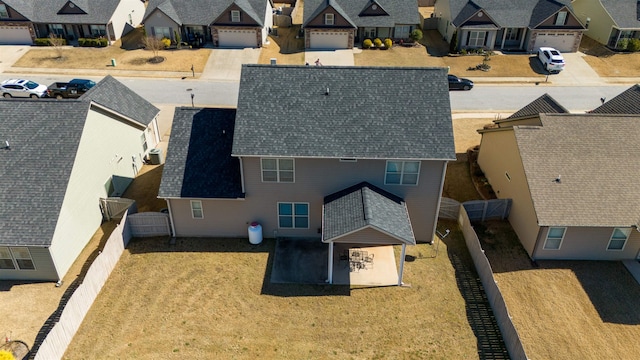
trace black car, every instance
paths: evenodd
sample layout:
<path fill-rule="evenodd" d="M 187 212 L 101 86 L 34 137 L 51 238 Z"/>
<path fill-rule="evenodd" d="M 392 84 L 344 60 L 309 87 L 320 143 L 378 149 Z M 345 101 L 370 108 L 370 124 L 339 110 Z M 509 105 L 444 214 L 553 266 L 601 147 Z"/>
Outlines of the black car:
<path fill-rule="evenodd" d="M 449 90 L 470 90 L 474 85 L 473 81 L 470 80 L 465 78 L 458 78 L 457 76 L 453 75 L 448 75 Z"/>

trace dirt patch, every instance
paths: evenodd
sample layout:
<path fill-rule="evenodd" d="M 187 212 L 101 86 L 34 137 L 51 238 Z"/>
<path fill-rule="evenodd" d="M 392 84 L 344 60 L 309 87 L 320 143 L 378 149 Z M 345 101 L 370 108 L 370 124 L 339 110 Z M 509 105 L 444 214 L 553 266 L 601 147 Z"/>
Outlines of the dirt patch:
<path fill-rule="evenodd" d="M 287 28 L 277 28 L 277 35 L 269 35 L 269 44 L 265 44 L 262 48 L 258 62 L 260 64 L 270 64 L 271 59 L 275 58 L 278 64 L 287 65 L 304 65 L 304 38 L 296 38 L 299 32 L 300 26 L 298 25 Z"/>

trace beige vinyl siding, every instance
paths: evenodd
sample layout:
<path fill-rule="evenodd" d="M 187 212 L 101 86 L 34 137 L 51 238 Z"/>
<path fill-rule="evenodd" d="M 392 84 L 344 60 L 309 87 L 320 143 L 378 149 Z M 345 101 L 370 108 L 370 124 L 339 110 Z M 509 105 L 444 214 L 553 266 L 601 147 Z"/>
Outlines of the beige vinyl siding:
<path fill-rule="evenodd" d="M 607 44 L 613 27 L 615 26 L 615 23 L 607 11 L 602 6 L 599 0 L 576 0 L 571 4 L 577 16 L 584 25 L 588 16 L 591 20 L 588 29 L 584 34 L 602 44 Z"/>
<path fill-rule="evenodd" d="M 55 281 L 59 280 L 53 263 L 48 248 L 40 247 L 29 247 L 30 254 L 36 270 L 0 270 L 0 280 L 38 280 L 40 281 L 45 280 Z"/>
<path fill-rule="evenodd" d="M 438 30 L 442 36 L 446 39 L 447 42 L 450 42 L 453 34 L 455 31 L 455 27 L 451 23 L 452 17 L 450 11 L 450 7 L 449 0 L 437 0 L 434 9 L 434 15 L 438 20 Z M 460 40 L 458 37 L 458 42 L 460 45 Z"/>
<path fill-rule="evenodd" d="M 88 114 L 76 157 L 69 179 L 68 184 L 52 184 L 52 186 L 65 186 L 66 191 L 50 248 L 59 276 L 63 277 L 76 258 L 100 225 L 102 220 L 98 198 L 107 196 L 104 184 L 112 175 L 116 175 L 133 179 L 142 165 L 141 159 L 142 147 L 140 139 L 143 130 L 135 128 L 114 115 L 92 107 Z M 134 155 L 137 161 L 131 160 Z"/>
<path fill-rule="evenodd" d="M 482 137 L 478 162 L 498 198 L 509 198 L 513 200 L 509 217 L 509 221 L 528 254 L 532 257 L 539 231 L 537 220 L 519 152 L 513 131 L 508 130 L 485 132 Z M 510 182 L 505 173 L 509 173 Z"/>
<path fill-rule="evenodd" d="M 503 128 L 517 126 L 521 125 L 542 126 L 539 116 L 535 116 L 535 117 L 513 120 L 504 120 L 497 123 L 498 127 Z"/>
<path fill-rule="evenodd" d="M 154 33 L 153 28 L 158 27 L 169 27 L 171 35 L 171 39 L 174 40 L 174 31 L 179 31 L 179 25 L 172 20 L 159 10 L 155 10 L 146 20 L 144 24 L 147 36 L 155 36 L 155 31 Z"/>
<path fill-rule="evenodd" d="M 635 259 L 640 248 L 640 234 L 636 229 L 632 229 L 628 239 L 622 251 L 618 250 L 606 250 L 614 228 L 606 227 L 567 227 L 560 249 L 556 250 L 544 250 L 543 247 L 549 227 L 543 227 L 541 230 L 541 240 L 535 250 L 534 258 L 537 260 L 550 259 L 608 260 L 622 260 Z"/>
<path fill-rule="evenodd" d="M 320 237 L 323 201 L 325 196 L 359 183 L 365 180 L 402 198 L 406 201 L 416 240 L 421 241 L 432 241 L 437 207 L 445 163 L 441 161 L 423 161 L 421 165 L 418 186 L 392 185 L 384 185 L 386 160 L 359 160 L 355 162 L 341 162 L 337 159 L 295 159 L 295 183 L 262 183 L 261 178 L 260 158 L 243 158 L 246 200 L 203 200 L 204 220 L 191 219 L 188 200 L 175 199 L 170 202 L 177 236 L 218 236 L 247 237 L 247 226 L 253 221 L 257 221 L 262 225 L 264 237 L 281 236 Z M 278 229 L 277 202 L 298 202 L 309 203 L 309 229 Z"/>
<path fill-rule="evenodd" d="M 126 34 L 125 30 L 130 30 L 136 28 L 140 23 L 145 11 L 145 7 L 144 3 L 138 0 L 120 0 L 120 1 L 111 18 L 111 23 L 114 34 L 116 40 Z M 133 23 L 134 24 L 129 24 L 129 15 Z"/>
<path fill-rule="evenodd" d="M 361 230 L 340 238 L 334 239 L 333 242 L 338 243 L 353 243 L 376 244 L 402 244 L 402 241 L 394 237 L 388 235 L 373 228 L 366 228 Z"/>

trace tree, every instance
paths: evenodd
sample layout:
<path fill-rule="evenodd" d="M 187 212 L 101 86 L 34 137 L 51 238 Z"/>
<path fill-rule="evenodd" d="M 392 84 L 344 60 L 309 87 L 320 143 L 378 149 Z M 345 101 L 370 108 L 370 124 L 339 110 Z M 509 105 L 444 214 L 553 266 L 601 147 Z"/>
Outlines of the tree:
<path fill-rule="evenodd" d="M 411 32 L 410 37 L 411 39 L 416 42 L 422 39 L 423 35 L 422 31 L 419 29 L 415 29 Z"/>
<path fill-rule="evenodd" d="M 50 44 L 54 49 L 57 55 L 56 59 L 61 60 L 63 59 L 63 55 L 62 46 L 66 45 L 66 41 L 64 38 L 60 37 L 53 33 L 51 33 L 48 40 Z"/>
<path fill-rule="evenodd" d="M 143 38 L 143 44 L 146 50 L 150 50 L 153 54 L 153 58 L 158 58 L 159 56 L 159 51 L 164 49 L 166 47 L 165 46 L 164 42 L 156 37 L 152 36 L 148 36 Z"/>
<path fill-rule="evenodd" d="M 458 48 L 457 37 L 457 32 L 452 33 L 452 37 L 449 46 L 449 53 L 453 54 L 457 52 L 458 51 L 457 46 Z"/>
<path fill-rule="evenodd" d="M 176 44 L 176 46 L 179 50 L 181 47 L 181 40 L 180 32 L 176 30 L 174 32 Z"/>

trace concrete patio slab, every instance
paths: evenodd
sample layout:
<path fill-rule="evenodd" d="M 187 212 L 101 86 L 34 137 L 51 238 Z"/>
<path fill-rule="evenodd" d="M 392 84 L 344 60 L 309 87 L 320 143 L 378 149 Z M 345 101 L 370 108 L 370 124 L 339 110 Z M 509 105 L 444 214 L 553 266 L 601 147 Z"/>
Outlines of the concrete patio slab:
<path fill-rule="evenodd" d="M 338 50 L 314 51 L 305 51 L 305 61 L 311 66 L 315 66 L 316 60 L 320 60 L 321 65 L 328 66 L 328 65 L 335 66 L 354 66 L 354 58 L 353 56 L 354 50 L 350 49 L 342 49 Z"/>
<path fill-rule="evenodd" d="M 393 246 L 367 246 L 348 244 L 336 244 L 334 247 L 334 268 L 333 283 L 337 285 L 366 286 L 389 286 L 398 284 L 398 274 Z M 352 254 L 355 251 L 361 251 L 372 257 L 371 263 L 366 263 L 364 268 L 354 268 L 350 265 L 349 260 L 340 260 L 340 255 L 345 254 L 345 250 Z"/>
<path fill-rule="evenodd" d="M 200 79 L 208 80 L 229 81 L 239 81 L 240 77 L 241 69 L 242 64 L 257 64 L 261 50 L 260 48 L 247 48 L 243 49 L 212 49 L 210 56 L 201 76 Z"/>

